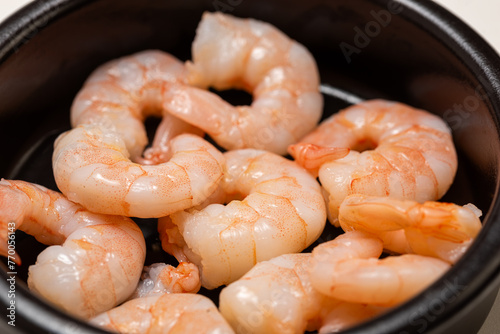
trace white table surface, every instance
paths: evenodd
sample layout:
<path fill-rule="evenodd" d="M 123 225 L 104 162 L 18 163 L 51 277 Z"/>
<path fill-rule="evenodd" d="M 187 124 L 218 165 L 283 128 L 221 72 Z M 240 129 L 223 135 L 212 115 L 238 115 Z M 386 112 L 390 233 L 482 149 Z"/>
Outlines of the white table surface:
<path fill-rule="evenodd" d="M 500 10 L 500 0 L 434 0 L 438 3 L 445 7 L 463 20 L 471 26 L 481 35 L 500 53 L 500 22 L 499 18 Z M 500 293 L 486 321 L 478 334 L 495 334 L 500 333 Z M 0 0 L 0 22 L 14 11 L 30 2 L 30 0 Z"/>

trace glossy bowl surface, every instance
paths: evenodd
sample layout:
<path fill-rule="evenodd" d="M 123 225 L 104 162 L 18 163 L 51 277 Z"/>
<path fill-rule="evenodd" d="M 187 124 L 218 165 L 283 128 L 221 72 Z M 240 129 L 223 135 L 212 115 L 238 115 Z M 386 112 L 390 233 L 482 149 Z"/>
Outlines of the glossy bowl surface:
<path fill-rule="evenodd" d="M 483 211 L 484 228 L 469 251 L 445 276 L 416 298 L 377 319 L 347 331 L 351 333 L 472 333 L 478 330 L 492 305 L 499 282 L 500 256 L 500 224 L 498 194 L 500 145 L 499 126 L 500 104 L 500 61 L 496 53 L 473 31 L 461 21 L 431 1 L 419 0 L 311 0 L 307 1 L 263 0 L 143 0 L 48 0 L 34 2 L 11 17 L 0 26 L 0 139 L 3 149 L 0 165 L 0 176 L 35 182 L 56 190 L 51 168 L 52 144 L 57 135 L 69 128 L 69 110 L 72 100 L 90 72 L 105 61 L 146 49 L 160 49 L 171 53 L 182 60 L 190 59 L 190 46 L 203 11 L 222 11 L 241 17 L 251 17 L 271 23 L 307 47 L 317 59 L 325 98 L 325 117 L 348 105 L 364 99 L 383 98 L 395 100 L 428 110 L 444 118 L 452 129 L 459 157 L 459 167 L 455 182 L 443 199 L 461 204 L 472 202 Z M 16 247 L 24 261 L 15 274 L 15 327 L 0 323 L 3 332 L 52 333 L 96 333 L 100 331 L 55 309 L 29 292 L 25 283 L 28 265 L 34 263 L 37 253 L 45 247 L 19 231 L 16 235 Z M 149 246 L 148 263 L 173 260 L 157 250 L 158 240 L 151 222 L 141 221 Z M 0 272 L 0 301 L 6 308 L 12 299 L 8 297 L 10 271 L 3 262 Z M 338 232 L 329 227 L 322 236 L 323 240 L 332 239 Z M 217 302 L 217 291 L 205 292 Z M 229 95 L 233 103 L 239 98 Z"/>

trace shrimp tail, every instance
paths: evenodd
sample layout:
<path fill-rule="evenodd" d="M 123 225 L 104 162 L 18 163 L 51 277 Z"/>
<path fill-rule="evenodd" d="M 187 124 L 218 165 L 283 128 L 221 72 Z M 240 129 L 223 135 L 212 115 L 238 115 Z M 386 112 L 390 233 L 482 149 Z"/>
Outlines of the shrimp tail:
<path fill-rule="evenodd" d="M 169 144 L 172 139 L 181 134 L 186 133 L 191 133 L 203 137 L 204 133 L 202 130 L 190 124 L 183 121 L 169 113 L 165 113 L 156 130 L 152 145 L 143 152 L 143 157 L 136 159 L 136 162 L 145 165 L 157 165 L 169 161 L 173 153 Z"/>
<path fill-rule="evenodd" d="M 164 268 L 159 275 L 159 278 L 164 286 L 168 287 L 173 293 L 185 293 L 183 292 L 197 293 L 201 287 L 201 283 L 200 278 L 198 267 L 192 263 L 186 262 L 181 262 L 177 267 L 169 266 Z"/>
<path fill-rule="evenodd" d="M 188 256 L 184 253 L 184 247 L 187 247 L 186 243 L 182 235 L 179 230 L 178 226 L 173 223 L 170 217 L 163 217 L 158 220 L 158 230 L 163 250 L 168 253 L 175 257 L 179 262 L 189 262 Z"/>
<path fill-rule="evenodd" d="M 130 296 L 129 300 L 151 296 L 175 293 L 197 293 L 201 287 L 201 279 L 198 267 L 194 263 L 182 262 L 177 267 L 164 263 L 155 263 L 149 266 L 145 266 L 139 283 L 134 293 Z"/>
<path fill-rule="evenodd" d="M 307 143 L 297 143 L 299 144 L 290 145 L 288 148 L 288 153 L 294 157 L 295 161 L 300 165 L 306 169 L 310 171 L 317 170 L 320 166 L 326 162 L 343 158 L 344 157 L 349 154 L 350 150 L 349 148 L 339 147 L 328 147 Z"/>

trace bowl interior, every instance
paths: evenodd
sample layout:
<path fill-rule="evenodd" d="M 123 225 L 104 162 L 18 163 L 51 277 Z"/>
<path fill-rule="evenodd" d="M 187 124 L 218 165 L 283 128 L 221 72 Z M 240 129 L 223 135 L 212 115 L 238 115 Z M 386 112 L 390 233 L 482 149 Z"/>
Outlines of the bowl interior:
<path fill-rule="evenodd" d="M 498 95 L 492 82 L 495 73 L 488 72 L 489 61 L 481 63 L 472 51 L 481 52 L 489 59 L 494 58 L 492 51 L 480 41 L 474 45 L 476 36 L 452 16 L 427 1 L 408 1 L 403 4 L 393 1 L 343 0 L 327 1 L 241 0 L 227 1 L 223 0 L 209 1 L 102 0 L 98 1 L 48 1 L 42 5 L 34 4 L 3 25 L 0 29 L 16 32 L 14 37 L 6 36 L 1 41 L 0 84 L 0 139 L 3 144 L 4 158 L 0 160 L 0 176 L 38 183 L 57 190 L 50 167 L 53 142 L 58 135 L 69 128 L 69 110 L 74 97 L 91 71 L 106 61 L 146 49 L 160 49 L 171 53 L 182 60 L 188 60 L 197 25 L 203 12 L 219 10 L 241 17 L 251 17 L 272 23 L 308 48 L 317 60 L 325 99 L 324 118 L 359 100 L 378 98 L 397 100 L 432 112 L 444 118 L 452 129 L 459 158 L 459 166 L 455 182 L 443 199 L 458 204 L 475 203 L 484 213 L 485 230 L 498 235 L 495 210 L 498 181 L 498 158 L 500 147 L 497 116 L 500 110 Z M 497 269 L 491 263 L 486 271 L 473 262 L 485 254 L 498 253 L 496 242 L 483 231 L 471 251 L 452 270 L 446 278 L 449 282 L 459 279 L 471 288 L 442 312 L 443 316 L 452 312 Z M 34 264 L 37 254 L 45 247 L 20 232 L 18 248 L 24 264 L 19 269 L 19 277 L 25 282 L 28 264 Z M 154 225 L 147 221 L 139 221 L 148 241 L 148 263 L 161 261 L 175 263 L 174 259 L 160 251 Z M 393 328 L 418 329 L 399 317 Z M 339 232 L 329 226 L 320 240 L 330 240 Z M 438 293 L 444 286 L 443 280 L 428 290 L 427 296 Z M 403 306 L 410 308 L 427 302 L 423 297 Z M 481 272 L 484 277 L 482 283 L 474 283 L 471 277 Z M 454 24 L 460 37 L 452 36 L 446 28 Z M 217 302 L 218 291 L 203 291 Z M 50 316 L 64 317 L 54 309 Z M 431 17 L 445 21 L 431 23 Z M 26 293 L 26 300 L 37 300 Z M 396 319 L 398 312 L 388 316 Z"/>

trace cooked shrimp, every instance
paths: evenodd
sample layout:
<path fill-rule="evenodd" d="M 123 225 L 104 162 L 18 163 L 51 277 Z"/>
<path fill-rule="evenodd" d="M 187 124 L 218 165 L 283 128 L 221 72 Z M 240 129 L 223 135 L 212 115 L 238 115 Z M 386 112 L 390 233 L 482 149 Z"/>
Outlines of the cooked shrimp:
<path fill-rule="evenodd" d="M 169 114 L 162 104 L 162 93 L 177 85 L 181 86 L 187 84 L 187 72 L 183 63 L 168 53 L 157 50 L 148 50 L 107 62 L 96 69 L 89 77 L 73 102 L 71 109 L 71 123 L 73 127 L 83 124 L 98 124 L 119 134 L 124 141 L 132 161 L 139 161 L 145 164 L 152 164 L 162 162 L 169 149 L 168 142 L 177 135 L 185 133 L 203 134 L 200 130 L 180 120 Z M 147 143 L 147 135 L 143 122 L 149 116 L 163 117 L 155 136 L 152 147 L 145 152 L 145 158 L 140 158 Z"/>
<path fill-rule="evenodd" d="M 444 274 L 451 266 L 447 263 L 436 258 L 410 254 L 398 256 L 390 256 L 383 259 L 378 259 L 382 252 L 383 246 L 381 240 L 374 236 L 360 231 L 352 231 L 344 234 L 331 241 L 326 242 L 314 248 L 310 274 L 311 285 L 320 292 L 328 296 L 344 301 L 390 307 L 401 303 L 416 295 Z"/>
<path fill-rule="evenodd" d="M 189 261 L 195 263 L 200 269 L 203 287 L 210 289 L 229 283 L 239 278 L 256 263 L 286 253 L 300 252 L 318 238 L 322 231 L 326 222 L 326 210 L 320 187 L 315 179 L 294 162 L 273 153 L 252 149 L 242 149 L 224 153 L 226 162 L 224 179 L 220 186 L 225 195 L 225 205 L 216 203 L 208 205 L 204 208 L 181 211 L 160 219 L 159 230 L 164 250 L 176 256 L 179 261 Z"/>
<path fill-rule="evenodd" d="M 453 181 L 457 166 L 457 158 L 450 130 L 442 119 L 423 110 L 415 109 L 404 104 L 381 100 L 373 100 L 358 104 L 343 110 L 327 119 L 314 131 L 302 139 L 300 143 L 288 149 L 291 155 L 302 152 L 297 161 L 304 166 L 308 163 L 307 156 L 303 151 L 303 147 L 312 144 L 321 147 L 351 148 L 349 154 L 342 158 L 323 163 L 319 167 L 319 179 L 326 192 L 330 221 L 337 226 L 338 209 L 343 199 L 348 195 L 358 193 L 377 196 L 387 196 L 418 201 L 437 200 L 443 196 Z M 322 162 L 316 154 L 315 159 Z"/>
<path fill-rule="evenodd" d="M 58 187 L 70 200 L 81 204 L 94 212 L 148 218 L 164 216 L 178 210 L 186 209 L 203 201 L 215 190 L 222 173 L 221 153 L 199 136 L 202 132 L 170 114 L 162 107 L 161 94 L 173 86 L 186 84 L 186 70 L 181 62 L 168 54 L 157 51 L 146 51 L 103 64 L 91 75 L 75 99 L 71 111 L 71 121 L 74 128 L 61 135 L 55 142 L 53 161 L 54 176 Z M 143 122 L 149 115 L 163 116 L 151 148 L 141 155 L 148 140 Z M 182 133 L 191 133 L 190 137 Z"/>
<path fill-rule="evenodd" d="M 145 241 L 141 230 L 130 218 L 95 214 L 68 200 L 59 193 L 38 185 L 20 181 L 1 180 L 0 185 L 0 223 L 4 232 L 8 223 L 14 222 L 15 228 L 32 235 L 43 244 L 52 245 L 40 253 L 35 264 L 29 267 L 28 284 L 29 288 L 57 306 L 74 315 L 87 318 L 107 310 L 124 301 L 134 290 L 140 277 L 145 258 Z M 3 246 L 6 245 L 5 234 L 2 234 L 2 250 L 1 255 L 6 255 Z"/>
<path fill-rule="evenodd" d="M 460 206 L 451 203 L 431 202 L 420 203 L 408 200 L 400 200 L 387 197 L 379 197 L 358 195 L 349 195 L 341 204 L 339 211 L 339 219 L 340 225 L 345 231 L 360 230 L 377 234 L 400 230 L 404 230 L 407 242 L 412 252 L 418 254 L 437 257 L 454 264 L 466 250 L 481 229 L 480 210 L 471 204 Z M 392 250 L 391 245 L 384 245 L 386 249 L 397 252 L 397 248 Z"/>
<path fill-rule="evenodd" d="M 288 145 L 296 142 L 316 126 L 322 114 L 323 99 L 319 91 L 319 74 L 314 58 L 304 46 L 292 40 L 270 24 L 251 19 L 243 19 L 220 13 L 207 13 L 203 14 L 192 47 L 193 62 L 186 63 L 190 84 L 203 88 L 211 86 L 219 90 L 234 88 L 243 89 L 253 94 L 253 101 L 251 105 L 234 107 L 211 92 L 193 87 L 175 87 L 165 93 L 166 108 L 176 116 L 204 130 L 221 146 L 228 150 L 244 148 L 264 149 L 279 154 L 285 154 Z"/>
<path fill-rule="evenodd" d="M 181 294 L 173 293 L 139 298 L 131 300 L 118 307 L 97 316 L 90 321 L 95 325 L 100 326 L 108 330 L 128 334 L 181 333 L 220 334 L 232 334 L 234 332 L 226 321 L 221 315 L 213 302 L 205 296 L 194 294 Z"/>
<path fill-rule="evenodd" d="M 315 290 L 311 285 L 308 271 L 310 267 L 311 253 L 302 253 L 300 254 L 285 254 L 267 261 L 260 262 L 240 279 L 230 284 L 221 291 L 220 298 L 220 311 L 237 333 L 272 333 L 283 334 L 317 330 L 324 331 L 329 329 L 340 330 L 352 326 L 383 312 L 387 308 L 370 306 L 354 303 L 349 303 L 329 298 Z"/>
<path fill-rule="evenodd" d="M 145 297 L 155 295 L 161 295 L 167 293 L 197 293 L 201 286 L 199 271 L 197 266 L 191 263 L 182 262 L 176 267 L 163 263 L 157 263 L 144 267 L 143 274 L 135 292 L 131 297 L 131 299 Z"/>
<path fill-rule="evenodd" d="M 59 189 L 71 200 L 80 204 L 94 212 L 145 218 L 162 217 L 177 211 L 189 208 L 202 202 L 215 191 L 223 175 L 223 156 L 216 148 L 200 137 L 190 134 L 183 134 L 176 137 L 169 142 L 172 156 L 168 162 L 153 166 L 143 165 L 131 162 L 128 158 L 128 152 L 122 137 L 115 132 L 106 130 L 99 126 L 82 125 L 63 134 L 56 140 L 53 158 L 54 175 Z"/>

